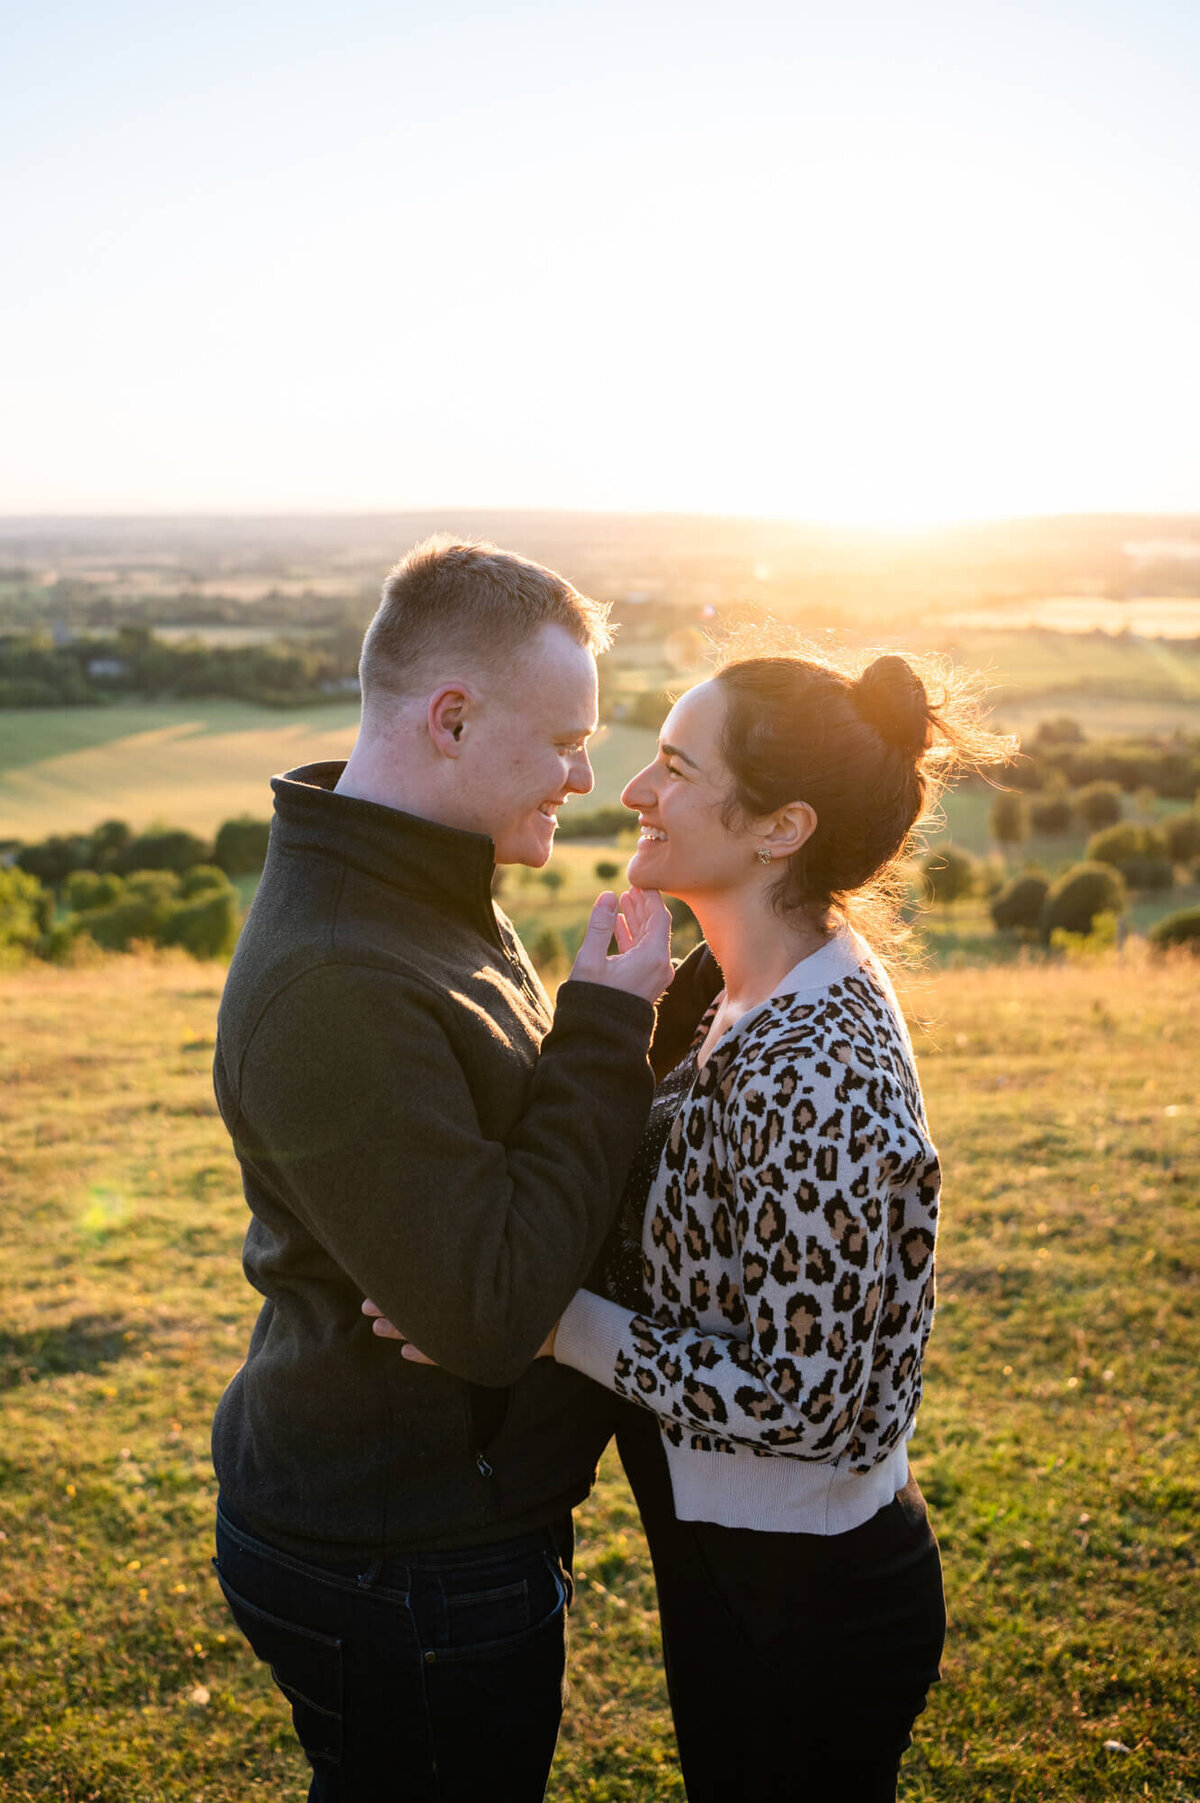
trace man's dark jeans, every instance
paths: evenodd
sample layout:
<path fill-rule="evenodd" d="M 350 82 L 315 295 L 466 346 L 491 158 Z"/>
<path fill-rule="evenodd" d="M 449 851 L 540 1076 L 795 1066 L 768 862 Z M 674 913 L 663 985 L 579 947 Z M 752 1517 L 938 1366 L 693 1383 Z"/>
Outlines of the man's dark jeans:
<path fill-rule="evenodd" d="M 534 1803 L 544 1794 L 561 1716 L 566 1650 L 566 1610 L 571 1594 L 572 1527 L 569 1514 L 545 1529 L 484 1547 L 383 1558 L 365 1569 L 356 1564 L 311 1564 L 266 1544 L 218 1508 L 216 1572 L 236 1622 L 291 1704 L 295 1729 L 313 1768 L 309 1803 L 461 1803 L 489 1796 Z"/>

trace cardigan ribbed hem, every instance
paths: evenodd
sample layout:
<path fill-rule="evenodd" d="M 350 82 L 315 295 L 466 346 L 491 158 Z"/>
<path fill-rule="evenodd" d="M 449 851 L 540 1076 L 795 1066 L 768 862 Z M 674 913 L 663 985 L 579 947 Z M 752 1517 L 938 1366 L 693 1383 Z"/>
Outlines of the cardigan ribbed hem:
<path fill-rule="evenodd" d="M 865 1523 L 903 1488 L 908 1478 L 907 1444 L 903 1441 L 868 1472 L 855 1472 L 828 1461 L 757 1454 L 748 1446 L 726 1444 L 719 1450 L 696 1450 L 664 1441 L 677 1518 L 751 1530 L 836 1536 Z M 558 1328 L 554 1357 L 610 1389 L 621 1343 L 634 1312 L 589 1291 L 579 1291 L 568 1306 Z"/>
<path fill-rule="evenodd" d="M 864 1472 L 844 1471 L 828 1461 L 807 1461 L 775 1455 L 761 1455 L 744 1446 L 706 1451 L 664 1442 L 677 1518 L 742 1529 L 833 1536 L 860 1526 L 891 1501 L 908 1479 L 907 1445 L 902 1440 L 881 1463 Z"/>

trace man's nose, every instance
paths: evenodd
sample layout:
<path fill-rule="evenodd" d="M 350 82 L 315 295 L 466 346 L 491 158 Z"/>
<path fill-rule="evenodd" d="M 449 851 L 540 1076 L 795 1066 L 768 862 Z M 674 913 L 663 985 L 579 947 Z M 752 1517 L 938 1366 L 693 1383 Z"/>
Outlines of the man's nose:
<path fill-rule="evenodd" d="M 573 760 L 567 785 L 569 791 L 580 794 L 587 794 L 594 788 L 595 782 L 594 774 L 585 747 Z"/>

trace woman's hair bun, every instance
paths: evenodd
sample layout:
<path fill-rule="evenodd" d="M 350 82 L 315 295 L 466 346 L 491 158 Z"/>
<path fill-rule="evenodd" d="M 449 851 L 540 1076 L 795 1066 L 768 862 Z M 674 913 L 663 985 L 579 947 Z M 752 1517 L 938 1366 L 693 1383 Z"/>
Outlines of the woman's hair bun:
<path fill-rule="evenodd" d="M 905 659 L 897 654 L 884 654 L 869 665 L 854 683 L 852 691 L 856 710 L 863 721 L 873 727 L 884 741 L 908 756 L 919 758 L 932 742 L 932 728 L 928 695 L 922 680 Z"/>

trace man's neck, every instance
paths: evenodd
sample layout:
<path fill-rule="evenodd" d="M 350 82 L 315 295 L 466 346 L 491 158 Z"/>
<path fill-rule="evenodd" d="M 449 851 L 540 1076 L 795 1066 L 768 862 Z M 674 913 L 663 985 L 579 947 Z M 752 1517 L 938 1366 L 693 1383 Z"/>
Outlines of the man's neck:
<path fill-rule="evenodd" d="M 337 793 L 412 814 L 439 824 L 455 824 L 440 819 L 432 796 L 397 746 L 389 745 L 385 751 L 359 737 L 335 786 Z"/>

